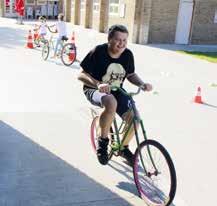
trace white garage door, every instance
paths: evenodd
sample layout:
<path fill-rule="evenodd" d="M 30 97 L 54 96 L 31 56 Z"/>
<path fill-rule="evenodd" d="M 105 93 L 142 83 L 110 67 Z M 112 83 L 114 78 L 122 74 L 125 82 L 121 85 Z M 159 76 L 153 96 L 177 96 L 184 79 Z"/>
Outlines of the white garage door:
<path fill-rule="evenodd" d="M 179 12 L 178 17 L 177 23 L 176 34 L 175 43 L 180 44 L 188 44 L 189 42 L 189 38 L 191 27 L 192 16 L 193 10 L 193 0 L 180 0 Z"/>

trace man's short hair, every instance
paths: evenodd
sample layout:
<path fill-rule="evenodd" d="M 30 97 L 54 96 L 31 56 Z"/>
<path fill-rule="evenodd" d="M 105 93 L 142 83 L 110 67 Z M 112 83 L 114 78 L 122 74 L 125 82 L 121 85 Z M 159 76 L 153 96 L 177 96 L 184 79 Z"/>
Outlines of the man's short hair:
<path fill-rule="evenodd" d="M 123 25 L 122 25 L 117 24 L 113 25 L 109 28 L 108 33 L 108 39 L 110 39 L 114 36 L 115 32 L 121 32 L 129 34 L 127 33 L 129 33 L 127 28 Z"/>
<path fill-rule="evenodd" d="M 62 22 L 64 19 L 64 14 L 62 13 L 61 12 L 58 16 L 58 17 Z"/>
<path fill-rule="evenodd" d="M 37 19 L 41 21 L 46 21 L 46 18 L 43 16 L 41 16 Z"/>

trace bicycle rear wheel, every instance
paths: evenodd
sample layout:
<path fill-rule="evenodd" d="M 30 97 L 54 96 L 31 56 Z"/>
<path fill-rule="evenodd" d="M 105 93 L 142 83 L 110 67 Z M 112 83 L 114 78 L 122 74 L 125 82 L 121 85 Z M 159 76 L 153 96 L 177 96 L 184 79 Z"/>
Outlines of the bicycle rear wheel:
<path fill-rule="evenodd" d="M 98 123 L 99 116 L 95 116 L 97 117 L 94 117 L 91 124 L 90 135 L 92 147 L 94 151 L 94 153 L 96 153 L 97 143 L 97 142 L 99 135 L 99 126 L 97 125 Z M 109 134 L 109 137 L 111 143 L 114 139 L 113 132 L 113 130 L 111 126 L 110 131 L 111 134 Z M 110 146 L 108 150 L 109 158 L 110 160 L 113 154 L 111 151 L 111 150 Z"/>
<path fill-rule="evenodd" d="M 165 148 L 161 144 L 156 141 L 152 140 L 146 140 L 140 144 L 135 153 L 134 165 L 133 168 L 134 180 L 136 184 L 137 189 L 141 198 L 149 205 L 154 206 L 169 206 L 172 202 L 175 196 L 176 190 L 176 174 L 174 166 L 171 158 L 169 154 Z"/>
<path fill-rule="evenodd" d="M 69 66 L 73 64 L 76 59 L 76 48 L 74 44 L 72 43 L 66 43 L 63 47 L 61 53 L 61 59 L 64 65 Z"/>
<path fill-rule="evenodd" d="M 47 60 L 47 59 L 49 55 L 50 50 L 49 45 L 48 43 L 45 43 L 42 48 L 42 58 L 43 60 Z"/>

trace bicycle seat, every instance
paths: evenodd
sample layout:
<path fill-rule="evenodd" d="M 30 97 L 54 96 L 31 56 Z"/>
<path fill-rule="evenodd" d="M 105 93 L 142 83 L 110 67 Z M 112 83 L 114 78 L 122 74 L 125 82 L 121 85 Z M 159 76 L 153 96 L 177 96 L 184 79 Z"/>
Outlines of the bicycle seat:
<path fill-rule="evenodd" d="M 68 39 L 68 37 L 64 36 L 62 36 L 61 40 L 63 41 L 67 41 Z"/>
<path fill-rule="evenodd" d="M 102 110 L 102 108 L 95 106 L 91 105 L 89 108 L 91 113 L 92 118 L 96 116 L 99 116 Z"/>

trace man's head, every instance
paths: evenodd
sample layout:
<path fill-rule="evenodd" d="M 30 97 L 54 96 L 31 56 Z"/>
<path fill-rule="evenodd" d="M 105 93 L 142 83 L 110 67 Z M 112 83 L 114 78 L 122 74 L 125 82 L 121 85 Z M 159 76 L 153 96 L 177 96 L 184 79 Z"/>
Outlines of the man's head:
<path fill-rule="evenodd" d="M 118 24 L 110 27 L 108 33 L 108 40 L 109 48 L 113 54 L 114 53 L 121 54 L 125 49 L 127 45 L 128 31 L 126 27 L 122 25 L 118 25 Z"/>
<path fill-rule="evenodd" d="M 43 23 L 44 22 L 46 22 L 46 18 L 44 16 L 40 16 L 39 19 L 39 21 Z"/>
<path fill-rule="evenodd" d="M 63 21 L 64 20 L 64 16 L 63 13 L 60 13 L 58 16 L 58 20 Z"/>

